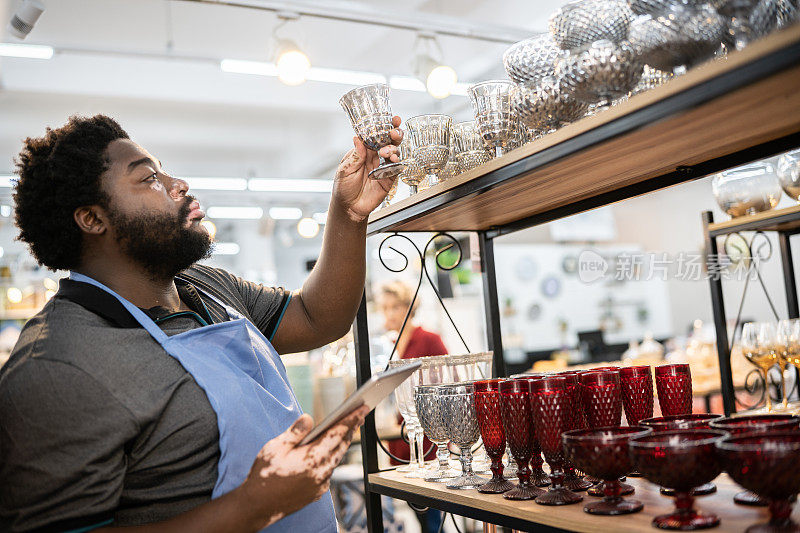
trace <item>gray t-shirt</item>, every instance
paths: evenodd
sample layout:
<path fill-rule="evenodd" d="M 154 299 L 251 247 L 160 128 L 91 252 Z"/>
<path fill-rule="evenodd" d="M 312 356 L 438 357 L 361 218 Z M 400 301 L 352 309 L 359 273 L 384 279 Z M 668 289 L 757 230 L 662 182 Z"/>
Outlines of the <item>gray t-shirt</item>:
<path fill-rule="evenodd" d="M 119 309 L 99 314 L 59 294 L 26 324 L 7 364 L 0 371 L 0 531 L 24 531 L 41 528 L 59 531 L 110 524 L 123 526 L 162 521 L 209 501 L 216 480 L 219 452 L 217 419 L 206 396 L 190 374 L 139 326 L 114 319 Z M 179 286 L 180 298 L 208 321 L 228 320 L 224 309 L 202 293 L 209 292 L 247 317 L 270 339 L 290 298 L 287 291 L 248 282 L 219 269 L 195 265 L 180 275 L 184 281 Z M 170 336 L 202 325 L 195 317 L 185 313 L 173 317 L 156 308 L 147 311 Z M 94 297 L 95 305 L 111 307 L 94 286 L 78 284 Z M 201 289 L 199 302 L 194 286 Z"/>

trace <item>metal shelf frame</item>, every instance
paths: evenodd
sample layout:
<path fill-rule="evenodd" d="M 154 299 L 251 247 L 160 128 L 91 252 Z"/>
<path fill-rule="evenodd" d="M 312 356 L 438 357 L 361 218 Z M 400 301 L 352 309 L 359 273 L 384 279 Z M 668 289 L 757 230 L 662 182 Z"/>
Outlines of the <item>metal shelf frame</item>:
<path fill-rule="evenodd" d="M 536 152 L 508 163 L 435 195 L 422 195 L 420 200 L 372 218 L 367 229 L 368 235 L 406 230 L 403 225 L 459 202 L 467 202 L 546 165 L 572 157 L 591 147 L 596 147 L 621 135 L 634 133 L 651 123 L 679 115 L 767 77 L 785 72 L 800 65 L 800 40 L 793 40 L 788 45 L 711 79 Z M 500 236 L 705 176 L 715 172 L 774 155 L 800 146 L 800 121 L 789 131 L 782 131 L 766 141 L 688 166 L 680 166 L 640 181 L 574 201 L 568 200 L 562 205 L 500 225 L 477 229 L 478 235 L 488 349 L 494 351 L 494 373 L 499 376 L 505 376 L 494 254 L 494 239 Z M 370 484 L 368 475 L 379 472 L 377 438 L 374 416 L 371 412 L 362 428 L 361 443 L 368 528 L 371 533 L 384 532 L 380 494 L 483 521 L 516 529 L 531 530 L 531 524 L 515 518 L 427 497 L 420 494 Z M 363 296 L 354 324 L 358 384 L 364 384 L 371 374 L 366 296 Z M 720 323 L 724 329 L 724 315 L 721 285 L 711 286 L 718 337 L 724 339 L 719 349 L 728 355 L 727 334 L 720 334 Z M 726 364 L 721 354 L 722 390 L 727 412 L 734 396 L 728 356 Z M 790 315 L 798 317 L 796 289 L 793 274 L 787 277 L 787 294 L 791 294 Z M 792 266 L 787 235 L 781 242 L 785 269 Z M 476 231 L 472 228 L 438 227 L 417 231 Z M 716 253 L 716 239 L 707 230 L 706 247 L 709 252 Z M 536 531 L 559 531 L 549 526 L 536 524 Z M 709 214 L 703 214 L 706 230 L 713 221 Z"/>

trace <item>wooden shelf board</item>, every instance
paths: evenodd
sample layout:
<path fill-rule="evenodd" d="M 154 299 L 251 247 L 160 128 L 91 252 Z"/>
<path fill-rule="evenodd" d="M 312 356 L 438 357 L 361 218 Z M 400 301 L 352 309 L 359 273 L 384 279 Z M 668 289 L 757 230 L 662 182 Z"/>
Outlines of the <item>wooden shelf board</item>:
<path fill-rule="evenodd" d="M 706 63 L 667 83 L 593 116 L 582 119 L 479 167 L 373 213 L 368 230 L 370 234 L 386 231 L 422 231 L 487 230 L 578 203 L 597 196 L 646 182 L 654 189 L 701 176 L 688 174 L 683 178 L 664 178 L 680 168 L 701 165 L 800 132 L 800 55 L 786 52 L 800 46 L 800 28 L 798 24 L 753 44 L 743 51 L 731 53 L 726 60 Z M 780 55 L 786 63 L 776 71 L 757 76 L 750 84 L 738 81 L 741 68 L 756 69 L 762 58 Z M 724 82 L 737 87 L 716 97 L 707 96 Z"/>
<path fill-rule="evenodd" d="M 383 487 L 399 490 L 411 495 L 419 495 L 529 522 L 531 528 L 539 525 L 579 532 L 644 532 L 651 533 L 655 530 L 651 524 L 652 517 L 672 511 L 674 499 L 660 495 L 659 487 L 641 478 L 628 478 L 626 482 L 634 486 L 636 490 L 634 495 L 625 497 L 641 500 L 645 507 L 641 512 L 623 516 L 601 516 L 589 515 L 583 511 L 583 504 L 599 500 L 582 492 L 584 502 L 572 505 L 553 507 L 539 505 L 532 501 L 509 501 L 498 495 L 481 494 L 474 490 L 447 490 L 443 484 L 407 478 L 392 469 L 380 473 L 368 475 L 372 490 L 379 493 Z M 743 490 L 725 474 L 721 474 L 715 481 L 719 490 L 714 494 L 696 498 L 696 509 L 717 513 L 721 519 L 721 525 L 712 531 L 725 532 L 739 532 L 750 525 L 768 521 L 770 512 L 765 508 L 740 506 L 733 503 L 733 495 Z M 796 505 L 793 515 L 797 521 L 800 517 Z M 399 497 L 395 492 L 391 497 Z M 504 525 L 498 520 L 497 525 Z"/>
<path fill-rule="evenodd" d="M 713 235 L 717 235 L 739 231 L 753 231 L 757 230 L 766 231 L 790 231 L 800 228 L 800 204 L 777 210 L 771 210 L 751 215 L 733 218 L 729 220 L 708 225 L 709 232 Z"/>

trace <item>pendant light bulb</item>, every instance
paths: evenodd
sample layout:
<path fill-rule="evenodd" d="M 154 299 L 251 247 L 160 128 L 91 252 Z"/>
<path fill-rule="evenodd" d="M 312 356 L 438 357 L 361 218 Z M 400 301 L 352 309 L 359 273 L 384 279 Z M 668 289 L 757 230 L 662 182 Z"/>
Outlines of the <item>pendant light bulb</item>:
<path fill-rule="evenodd" d="M 306 76 L 311 66 L 310 59 L 299 48 L 294 42 L 286 40 L 280 42 L 276 56 L 276 66 L 278 73 L 278 77 L 284 84 L 292 86 L 299 85 L 306 81 Z"/>
<path fill-rule="evenodd" d="M 445 98 L 450 95 L 457 82 L 457 75 L 455 71 L 452 67 L 445 65 L 438 65 L 431 70 L 426 79 L 426 87 L 430 95 L 438 99 Z"/>

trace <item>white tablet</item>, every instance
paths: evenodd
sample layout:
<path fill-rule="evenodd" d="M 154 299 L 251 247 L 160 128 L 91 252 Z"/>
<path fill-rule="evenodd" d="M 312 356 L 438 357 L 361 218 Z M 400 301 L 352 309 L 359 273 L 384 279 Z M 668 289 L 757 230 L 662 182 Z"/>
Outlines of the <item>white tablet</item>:
<path fill-rule="evenodd" d="M 421 362 L 415 362 L 373 376 L 321 422 L 301 441 L 300 445 L 308 444 L 348 414 L 362 405 L 368 405 L 371 411 L 385 398 L 390 394 L 421 366 Z"/>

